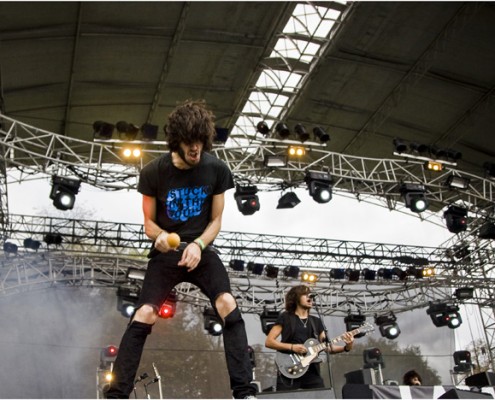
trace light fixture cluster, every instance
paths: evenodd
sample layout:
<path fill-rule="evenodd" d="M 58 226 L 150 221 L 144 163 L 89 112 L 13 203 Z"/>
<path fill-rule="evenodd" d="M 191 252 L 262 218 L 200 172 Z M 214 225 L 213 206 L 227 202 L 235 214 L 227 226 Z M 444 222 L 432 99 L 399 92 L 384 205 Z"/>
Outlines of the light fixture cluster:
<path fill-rule="evenodd" d="M 99 120 L 93 123 L 93 139 L 97 141 L 106 141 L 114 139 L 129 141 L 138 140 L 138 136 L 142 141 L 154 141 L 157 139 L 159 127 L 156 125 L 145 123 L 139 127 L 132 123 L 129 123 L 125 121 L 120 121 L 114 124 Z"/>
<path fill-rule="evenodd" d="M 244 271 L 247 267 L 247 271 L 254 275 L 263 276 L 272 279 L 277 279 L 280 274 L 280 268 L 272 264 L 268 264 L 258 263 L 252 261 L 246 262 L 240 259 L 233 259 L 229 261 L 229 266 L 232 270 L 240 272 Z M 300 268 L 296 266 L 285 266 L 282 271 L 283 277 L 285 278 L 298 279 L 300 272 Z"/>
<path fill-rule="evenodd" d="M 376 270 L 369 268 L 365 268 L 361 270 L 349 268 L 332 268 L 329 273 L 330 279 L 337 280 L 342 280 L 346 279 L 350 282 L 357 282 L 361 280 L 368 281 L 373 281 L 377 279 L 388 280 L 396 279 L 401 280 L 411 279 L 412 278 L 417 279 L 430 278 L 435 276 L 435 269 L 432 267 L 427 267 L 409 266 L 406 270 L 398 267 L 390 268 L 380 268 Z"/>
<path fill-rule="evenodd" d="M 443 148 L 433 145 L 428 145 L 416 142 L 409 142 L 404 140 L 400 138 L 394 138 L 393 141 L 394 151 L 400 155 L 407 154 L 425 157 L 431 159 L 431 161 L 438 160 L 452 161 L 454 162 L 462 159 L 462 153 L 456 150 L 449 148 Z"/>
<path fill-rule="evenodd" d="M 430 317 L 433 323 L 436 327 L 440 327 L 447 326 L 452 329 L 459 327 L 462 323 L 462 319 L 459 312 L 459 307 L 454 304 L 439 302 L 431 302 L 426 312 Z"/>
<path fill-rule="evenodd" d="M 291 131 L 286 123 L 282 122 L 278 122 L 274 124 L 273 130 L 275 134 L 283 140 L 288 139 L 291 135 Z M 297 139 L 303 143 L 310 139 L 311 135 L 303 124 L 298 123 L 294 127 L 294 133 Z M 312 129 L 314 139 L 322 143 L 327 143 L 330 139 L 329 135 L 321 126 L 317 126 Z M 265 137 L 269 135 L 271 131 L 266 121 L 259 121 L 256 126 L 257 132 L 262 134 Z"/>

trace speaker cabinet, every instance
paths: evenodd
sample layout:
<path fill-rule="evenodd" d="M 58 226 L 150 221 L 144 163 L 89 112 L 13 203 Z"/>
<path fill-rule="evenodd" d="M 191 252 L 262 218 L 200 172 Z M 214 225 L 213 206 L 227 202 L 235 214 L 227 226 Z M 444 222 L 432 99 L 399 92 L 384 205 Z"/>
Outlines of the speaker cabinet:
<path fill-rule="evenodd" d="M 365 369 L 355 370 L 344 374 L 346 380 L 346 384 L 376 384 L 375 374 L 373 369 L 368 368 Z"/>
<path fill-rule="evenodd" d="M 472 391 L 456 389 L 450 389 L 437 399 L 493 399 L 492 395 L 488 393 L 483 393 Z"/>
<path fill-rule="evenodd" d="M 495 386 L 495 374 L 492 372 L 481 372 L 483 373 L 478 373 L 470 376 L 465 379 L 465 382 L 467 386 L 483 387 L 486 386 Z"/>

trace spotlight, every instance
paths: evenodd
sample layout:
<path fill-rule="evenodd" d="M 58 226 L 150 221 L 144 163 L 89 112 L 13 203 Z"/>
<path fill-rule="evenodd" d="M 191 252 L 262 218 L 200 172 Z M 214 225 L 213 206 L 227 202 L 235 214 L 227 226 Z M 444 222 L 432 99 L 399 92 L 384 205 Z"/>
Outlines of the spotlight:
<path fill-rule="evenodd" d="M 115 126 L 120 137 L 122 139 L 131 141 L 136 139 L 137 136 L 139 131 L 139 127 L 136 126 L 125 121 L 118 121 Z"/>
<path fill-rule="evenodd" d="M 264 268 L 264 264 L 251 262 L 248 262 L 247 268 L 248 266 L 248 271 L 251 272 L 256 275 L 262 275 Z"/>
<path fill-rule="evenodd" d="M 322 172 L 307 172 L 304 179 L 308 187 L 310 196 L 318 203 L 325 203 L 329 202 L 332 198 L 332 181 L 331 177 L 328 173 Z"/>
<path fill-rule="evenodd" d="M 261 121 L 257 123 L 256 127 L 257 131 L 266 137 L 269 133 L 269 128 L 266 122 L 265 121 Z"/>
<path fill-rule="evenodd" d="M 300 270 L 299 267 L 295 266 L 288 266 L 284 268 L 284 276 L 288 277 L 289 278 L 297 279 L 299 275 Z"/>
<path fill-rule="evenodd" d="M 359 314 L 353 314 L 349 313 L 344 319 L 344 322 L 346 326 L 346 331 L 348 332 L 361 327 L 364 323 L 366 320 L 366 316 Z M 365 336 L 366 332 L 361 332 L 354 335 L 354 338 L 359 338 Z"/>
<path fill-rule="evenodd" d="M 375 280 L 377 272 L 374 270 L 368 269 L 370 268 L 365 268 L 363 271 L 363 275 L 364 279 L 369 281 L 371 280 Z"/>
<path fill-rule="evenodd" d="M 305 155 L 306 151 L 305 147 L 301 146 L 289 146 L 288 149 L 287 153 L 290 158 L 294 158 L 295 157 L 299 158 Z"/>
<path fill-rule="evenodd" d="M 229 135 L 229 128 L 215 127 L 215 133 L 214 142 L 226 143 L 228 139 Z"/>
<path fill-rule="evenodd" d="M 275 130 L 279 136 L 283 139 L 285 139 L 290 136 L 290 131 L 288 127 L 285 123 L 280 122 L 276 124 Z"/>
<path fill-rule="evenodd" d="M 398 138 L 394 138 L 393 140 L 393 144 L 396 152 L 398 153 L 402 153 L 406 151 L 407 151 L 407 145 L 402 139 Z"/>
<path fill-rule="evenodd" d="M 48 245 L 52 244 L 59 245 L 62 243 L 62 238 L 61 234 L 57 233 L 49 233 L 45 235 L 43 240 Z"/>
<path fill-rule="evenodd" d="M 358 270 L 354 270 L 349 268 L 349 269 L 346 270 L 346 274 L 348 278 L 349 281 L 359 281 L 360 273 L 360 271 Z"/>
<path fill-rule="evenodd" d="M 403 183 L 400 187 L 400 191 L 403 197 L 405 202 L 405 206 L 411 210 L 411 211 L 419 213 L 426 210 L 429 204 L 425 195 L 426 190 L 422 184 L 408 183 Z"/>
<path fill-rule="evenodd" d="M 309 272 L 306 271 L 301 274 L 301 280 L 304 282 L 311 283 L 315 283 L 318 281 L 318 277 L 316 274 Z"/>
<path fill-rule="evenodd" d="M 277 209 L 285 209 L 294 208 L 298 203 L 299 205 L 300 201 L 296 194 L 293 192 L 288 192 L 281 196 L 281 197 L 278 202 Z"/>
<path fill-rule="evenodd" d="M 435 172 L 438 172 L 443 170 L 443 165 L 441 162 L 435 161 L 429 160 L 431 161 L 427 161 L 424 165 L 424 168 L 427 170 Z"/>
<path fill-rule="evenodd" d="M 428 145 L 424 144 L 422 144 L 415 142 L 413 142 L 409 144 L 409 147 L 411 152 L 415 152 L 421 154 L 423 154 L 429 152 L 430 149 Z"/>
<path fill-rule="evenodd" d="M 459 233 L 467 229 L 467 209 L 454 205 L 450 205 L 444 213 L 444 217 L 446 221 L 446 225 L 449 231 L 453 233 Z"/>
<path fill-rule="evenodd" d="M 274 266 L 274 265 L 269 264 L 265 266 L 265 273 L 268 278 L 275 279 L 278 277 L 279 268 Z"/>
<path fill-rule="evenodd" d="M 71 210 L 74 206 L 76 195 L 79 191 L 81 181 L 64 177 L 56 176 L 52 176 L 52 189 L 49 198 L 53 200 L 53 204 L 57 209 L 64 210 Z"/>
<path fill-rule="evenodd" d="M 465 287 L 461 288 L 457 288 L 454 293 L 454 296 L 459 300 L 466 300 L 471 299 L 473 298 L 474 288 L 468 287 Z"/>
<path fill-rule="evenodd" d="M 363 351 L 363 358 L 364 364 L 363 368 L 370 368 L 374 369 L 379 367 L 384 368 L 385 366 L 382 354 L 380 349 L 376 348 L 368 348 Z"/>
<path fill-rule="evenodd" d="M 138 146 L 124 146 L 122 150 L 122 154 L 124 158 L 124 159 L 131 160 L 136 160 L 140 159 L 142 152 L 140 147 Z"/>
<path fill-rule="evenodd" d="M 302 124 L 297 124 L 294 129 L 300 141 L 303 143 L 307 140 L 309 139 L 310 135 Z"/>
<path fill-rule="evenodd" d="M 127 272 L 126 273 L 126 278 L 129 280 L 134 282 L 139 281 L 144 281 L 145 273 L 146 273 L 145 270 L 143 270 L 132 268 L 128 268 Z"/>
<path fill-rule="evenodd" d="M 208 331 L 211 336 L 217 336 L 221 335 L 223 331 L 223 327 L 220 319 L 213 308 L 205 308 L 203 313 L 204 321 L 204 329 Z"/>
<path fill-rule="evenodd" d="M 329 141 L 330 139 L 330 137 L 328 133 L 326 133 L 324 129 L 320 127 L 317 127 L 313 128 L 313 133 L 316 139 L 317 137 L 321 143 L 325 143 Z"/>
<path fill-rule="evenodd" d="M 124 317 L 129 318 L 134 314 L 136 304 L 139 298 L 141 287 L 133 285 L 120 285 L 117 290 L 117 309 Z"/>
<path fill-rule="evenodd" d="M 394 267 L 392 271 L 394 275 L 395 275 L 402 281 L 406 279 L 407 278 L 407 274 L 405 271 L 398 267 Z"/>
<path fill-rule="evenodd" d="M 118 354 L 118 347 L 114 345 L 108 345 L 100 350 L 100 364 L 101 368 L 104 368 L 115 361 Z"/>
<path fill-rule="evenodd" d="M 273 155 L 269 155 L 264 157 L 264 163 L 265 167 L 271 168 L 284 167 L 287 165 L 287 157 L 285 156 Z"/>
<path fill-rule="evenodd" d="M 330 277 L 333 279 L 344 279 L 346 274 L 344 269 L 342 268 L 335 268 L 330 270 Z"/>
<path fill-rule="evenodd" d="M 41 246 L 41 242 L 37 240 L 34 240 L 30 238 L 26 238 L 23 242 L 25 248 L 30 249 L 37 251 L 40 247 Z"/>
<path fill-rule="evenodd" d="M 103 121 L 95 121 L 93 124 L 93 129 L 94 131 L 93 135 L 94 139 L 108 140 L 111 139 L 114 131 L 115 127 L 114 125 Z"/>
<path fill-rule="evenodd" d="M 439 303 L 431 303 L 426 311 L 430 317 L 433 323 L 437 327 L 448 326 L 449 328 L 454 329 L 460 326 L 462 322 L 462 319 L 459 313 L 459 307 L 453 304 Z"/>
<path fill-rule="evenodd" d="M 177 296 L 175 290 L 172 290 L 165 301 L 160 308 L 158 315 L 160 317 L 166 319 L 171 318 L 175 315 L 176 309 Z"/>
<path fill-rule="evenodd" d="M 229 262 L 229 265 L 233 270 L 242 272 L 243 270 L 244 272 L 244 264 L 245 264 L 243 260 L 235 259 L 234 259 Z"/>
<path fill-rule="evenodd" d="M 392 269 L 390 268 L 380 268 L 377 272 L 378 276 L 384 279 L 390 280 L 392 279 L 394 274 Z"/>
<path fill-rule="evenodd" d="M 471 361 L 471 353 L 468 351 L 463 350 L 465 351 L 457 351 L 453 353 L 454 362 L 455 364 L 454 368 L 454 372 L 459 373 L 461 373 L 470 372 L 473 366 L 473 364 Z"/>
<path fill-rule="evenodd" d="M 478 234 L 478 237 L 482 239 L 490 239 L 495 240 L 495 226 L 494 222 L 490 221 L 486 221 L 481 227 Z"/>
<path fill-rule="evenodd" d="M 458 176 L 451 175 L 447 178 L 446 183 L 446 185 L 451 189 L 458 189 L 467 190 L 469 186 L 470 182 L 469 178 L 460 177 Z"/>
<path fill-rule="evenodd" d="M 390 339 L 394 339 L 399 336 L 401 332 L 399 327 L 396 322 L 396 318 L 393 313 L 389 316 L 385 315 L 379 316 L 375 316 L 375 322 L 379 327 L 380 332 L 383 337 Z"/>
<path fill-rule="evenodd" d="M 267 335 L 275 323 L 278 319 L 279 315 L 279 312 L 275 310 L 270 310 L 264 309 L 262 313 L 260 315 L 260 321 L 262 326 L 262 330 L 265 335 Z"/>
<path fill-rule="evenodd" d="M 142 140 L 147 141 L 153 141 L 157 139 L 159 127 L 157 125 L 153 125 L 148 123 L 146 123 L 141 126 Z"/>
<path fill-rule="evenodd" d="M 17 254 L 18 248 L 19 247 L 15 244 L 10 242 L 4 242 L 3 247 L 3 251 L 7 254 Z"/>
<path fill-rule="evenodd" d="M 256 194 L 258 190 L 256 186 L 248 185 L 250 186 L 244 186 L 236 185 L 236 192 L 234 193 L 234 197 L 237 203 L 238 210 L 244 215 L 251 215 L 260 210 L 260 205 L 258 196 Z"/>

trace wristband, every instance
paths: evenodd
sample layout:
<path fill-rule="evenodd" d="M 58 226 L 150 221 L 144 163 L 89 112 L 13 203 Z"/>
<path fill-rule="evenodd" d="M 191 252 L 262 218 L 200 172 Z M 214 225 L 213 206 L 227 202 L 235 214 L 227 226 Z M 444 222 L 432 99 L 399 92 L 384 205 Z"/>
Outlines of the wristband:
<path fill-rule="evenodd" d="M 350 352 L 351 349 L 347 347 L 347 343 L 344 347 L 344 351 L 346 352 Z"/>
<path fill-rule="evenodd" d="M 194 240 L 194 243 L 198 245 L 202 251 L 205 249 L 205 245 L 202 239 L 200 238 L 198 238 Z"/>
<path fill-rule="evenodd" d="M 156 235 L 158 236 L 156 236 L 154 241 L 156 241 L 161 234 L 165 232 L 162 230 Z"/>

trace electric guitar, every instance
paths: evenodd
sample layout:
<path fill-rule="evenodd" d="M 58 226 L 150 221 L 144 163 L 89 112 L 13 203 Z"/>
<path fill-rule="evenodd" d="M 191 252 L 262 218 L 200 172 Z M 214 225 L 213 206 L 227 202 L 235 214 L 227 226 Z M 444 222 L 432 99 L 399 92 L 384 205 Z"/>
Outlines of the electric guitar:
<path fill-rule="evenodd" d="M 316 338 L 309 338 L 304 344 L 307 350 L 306 355 L 302 356 L 295 353 L 287 353 L 277 352 L 275 360 L 278 369 L 287 378 L 295 379 L 304 375 L 308 369 L 310 364 L 314 362 L 320 352 L 326 349 L 328 343 L 320 343 Z M 360 333 L 365 333 L 373 331 L 375 329 L 370 323 L 364 323 L 363 325 L 349 332 L 354 336 Z M 335 338 L 330 340 L 328 344 L 334 344 L 342 341 L 345 333 Z"/>

